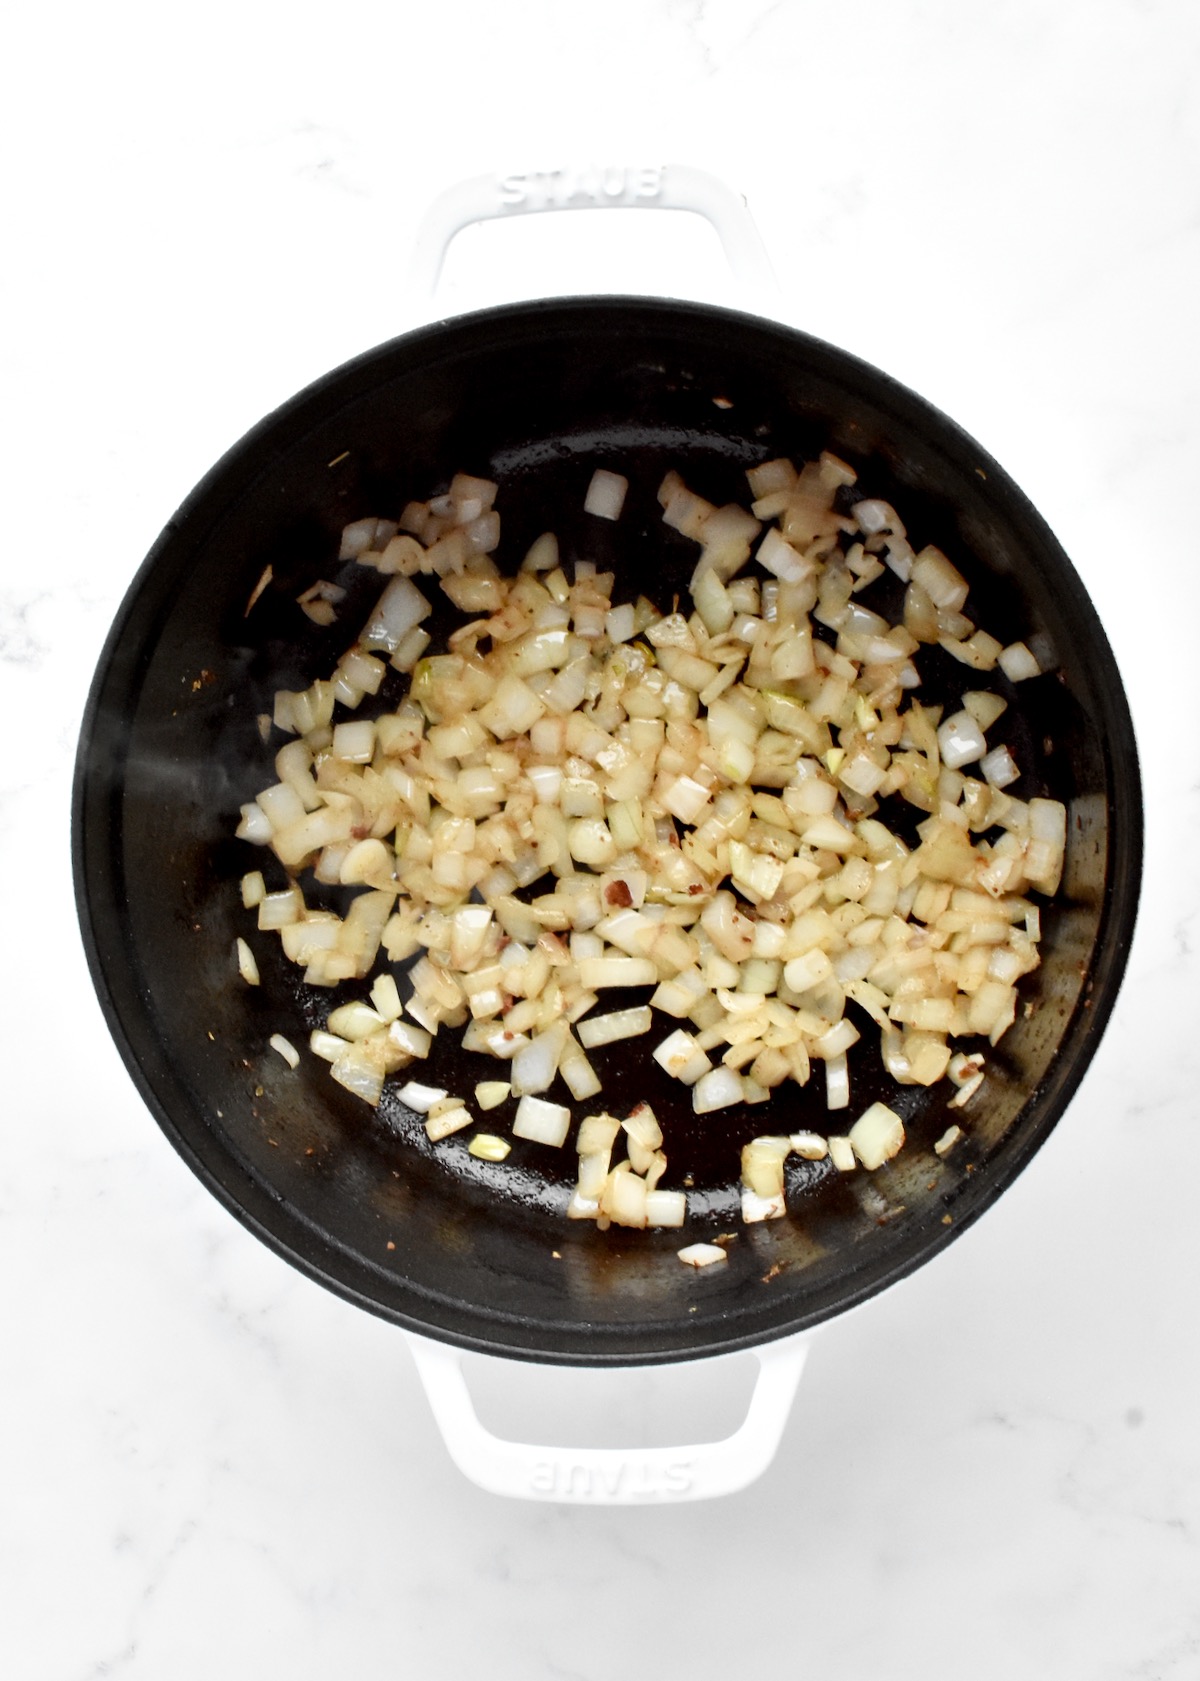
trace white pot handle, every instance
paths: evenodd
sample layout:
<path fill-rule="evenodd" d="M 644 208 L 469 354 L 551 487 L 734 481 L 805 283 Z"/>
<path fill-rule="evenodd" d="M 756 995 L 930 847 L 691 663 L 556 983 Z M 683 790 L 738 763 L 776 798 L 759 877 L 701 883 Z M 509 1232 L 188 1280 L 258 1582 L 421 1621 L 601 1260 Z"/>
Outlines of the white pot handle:
<path fill-rule="evenodd" d="M 458 233 L 474 223 L 537 212 L 571 209 L 640 208 L 689 211 L 706 218 L 718 235 L 745 307 L 767 314 L 778 314 L 779 290 L 767 253 L 743 197 L 714 175 L 687 165 L 672 164 L 636 167 L 608 166 L 477 177 L 459 182 L 439 195 L 430 205 L 417 232 L 409 269 L 409 295 L 415 307 L 427 306 L 436 290 L 448 247 Z"/>
<path fill-rule="evenodd" d="M 625 1505 L 696 1500 L 737 1492 L 758 1478 L 772 1461 L 785 1425 L 810 1344 L 804 1336 L 752 1349 L 760 1367 L 746 1417 L 735 1432 L 723 1440 L 666 1448 L 627 1449 L 546 1447 L 499 1438 L 484 1427 L 477 1416 L 462 1367 L 462 1354 L 454 1347 L 406 1333 L 422 1384 L 452 1460 L 469 1480 L 489 1492 L 524 1499 L 595 1505 Z M 710 1361 L 691 1362 L 700 1383 Z"/>

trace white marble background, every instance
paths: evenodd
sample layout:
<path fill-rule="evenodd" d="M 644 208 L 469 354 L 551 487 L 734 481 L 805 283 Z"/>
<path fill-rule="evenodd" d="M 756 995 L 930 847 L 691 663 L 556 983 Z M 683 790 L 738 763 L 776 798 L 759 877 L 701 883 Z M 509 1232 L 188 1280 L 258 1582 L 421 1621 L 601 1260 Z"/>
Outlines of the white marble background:
<path fill-rule="evenodd" d="M 1200 13 L 1192 0 L 609 0 L 603 5 L 211 0 L 205 7 L 45 2 L 8 19 L 3 69 L 3 557 L 0 574 L 0 694 L 15 729 L 0 782 L 6 1083 L 0 1174 L 0 1672 L 16 1681 L 230 1681 L 497 1677 L 537 1681 L 801 1673 L 831 1681 L 1188 1681 L 1200 1675 L 1200 1180 L 1196 669 L 1197 300 L 1200 295 Z M 68 864 L 68 779 L 82 698 L 106 628 L 137 562 L 190 486 L 240 431 L 309 378 L 406 325 L 402 278 L 415 218 L 447 182 L 483 171 L 551 167 L 573 158 L 694 162 L 744 191 L 785 284 L 787 316 L 878 363 L 956 415 L 1023 483 L 1075 558 L 1112 636 L 1142 735 L 1149 821 L 1145 902 L 1128 981 L 1105 1042 L 1069 1115 L 1023 1179 L 941 1262 L 819 1338 L 775 1470 L 752 1490 L 706 1507 L 594 1510 L 513 1504 L 475 1491 L 449 1464 L 399 1335 L 303 1280 L 250 1238 L 195 1183 L 146 1115 L 105 1035 L 76 936 Z M 635 235 L 543 218 L 460 242 L 446 306 L 552 286 L 721 290 L 712 242 L 647 217 Z"/>

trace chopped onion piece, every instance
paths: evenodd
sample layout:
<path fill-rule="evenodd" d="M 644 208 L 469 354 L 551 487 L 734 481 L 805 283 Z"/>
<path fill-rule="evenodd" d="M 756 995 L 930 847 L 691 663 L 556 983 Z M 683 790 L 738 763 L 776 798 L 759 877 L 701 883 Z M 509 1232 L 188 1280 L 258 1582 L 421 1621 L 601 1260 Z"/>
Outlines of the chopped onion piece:
<path fill-rule="evenodd" d="M 553 571 L 559 564 L 559 550 L 557 538 L 553 532 L 546 532 L 536 539 L 527 552 L 522 565 L 522 570 L 536 573 Z"/>
<path fill-rule="evenodd" d="M 618 1168 L 608 1174 L 599 1201 L 600 1214 L 620 1225 L 641 1228 L 647 1225 L 646 1197 L 647 1191 L 646 1182 L 625 1164 L 620 1164 Z"/>
<path fill-rule="evenodd" d="M 769 1136 L 756 1138 L 743 1147 L 741 1154 L 741 1177 L 743 1186 L 758 1197 L 766 1199 L 782 1198 L 784 1190 L 784 1161 L 790 1150 L 790 1138 Z"/>
<path fill-rule="evenodd" d="M 949 1107 L 963 1107 L 985 1081 L 983 1072 L 978 1072 L 969 1079 L 965 1081 L 950 1101 Z"/>
<path fill-rule="evenodd" d="M 495 1162 L 503 1161 L 511 1151 L 511 1145 L 508 1141 L 497 1136 L 485 1133 L 479 1133 L 472 1138 L 468 1146 L 469 1153 L 478 1158 Z"/>
<path fill-rule="evenodd" d="M 752 1190 L 743 1188 L 741 1195 L 741 1216 L 744 1223 L 752 1223 L 783 1217 L 786 1213 L 786 1204 L 782 1192 L 765 1198 Z"/>
<path fill-rule="evenodd" d="M 294 886 L 286 890 L 266 894 L 260 901 L 258 907 L 258 926 L 260 930 L 280 929 L 301 919 L 304 909 L 304 902 L 298 887 Z"/>
<path fill-rule="evenodd" d="M 396 575 L 389 582 L 382 593 L 360 639 L 360 646 L 365 650 L 376 648 L 392 653 L 404 637 L 431 612 L 430 604 L 411 579 L 403 575 Z"/>
<path fill-rule="evenodd" d="M 584 502 L 585 512 L 611 520 L 619 519 L 628 488 L 628 480 L 624 476 L 605 469 L 597 469 L 592 476 Z"/>
<path fill-rule="evenodd" d="M 400 1002 L 400 992 L 395 981 L 395 975 L 378 975 L 371 990 L 371 1005 L 382 1022 L 395 1022 L 403 1013 L 403 1006 Z"/>
<path fill-rule="evenodd" d="M 887 1106 L 879 1101 L 870 1105 L 852 1126 L 848 1135 L 855 1154 L 866 1170 L 874 1170 L 897 1154 L 906 1139 L 901 1118 Z"/>
<path fill-rule="evenodd" d="M 314 1029 L 310 1036 L 310 1047 L 314 1054 L 323 1060 L 331 1063 L 337 1060 L 338 1056 L 347 1048 L 348 1042 L 339 1036 L 320 1029 Z"/>
<path fill-rule="evenodd" d="M 336 621 L 336 603 L 343 599 L 346 591 L 322 578 L 304 591 L 295 599 L 303 612 L 315 623 L 326 627 Z"/>
<path fill-rule="evenodd" d="M 425 1122 L 425 1130 L 430 1142 L 438 1142 L 472 1124 L 472 1119 L 465 1105 L 459 1100 L 449 1100 L 444 1106 L 438 1105 L 432 1106 Z"/>
<path fill-rule="evenodd" d="M 587 989 L 596 991 L 611 987 L 631 987 L 653 985 L 658 979 L 656 966 L 650 959 L 619 956 L 606 956 L 601 958 L 585 959 L 579 966 L 579 982 Z"/>
<path fill-rule="evenodd" d="M 433 1107 L 446 1099 L 448 1094 L 445 1090 L 421 1084 L 414 1081 L 410 1081 L 400 1088 L 398 1095 L 401 1101 L 409 1108 L 418 1113 L 427 1114 Z"/>
<path fill-rule="evenodd" d="M 708 1057 L 698 1046 L 695 1037 L 683 1029 L 678 1029 L 661 1042 L 652 1053 L 654 1059 L 669 1075 L 685 1084 L 692 1085 L 707 1076 L 712 1066 Z M 738 1096 L 740 1100 L 740 1086 Z"/>
<path fill-rule="evenodd" d="M 967 691 L 962 697 L 964 707 L 976 720 L 982 730 L 987 732 L 1007 708 L 1007 702 L 1003 697 L 988 691 Z"/>
<path fill-rule="evenodd" d="M 332 1078 L 359 1098 L 373 1107 L 378 1105 L 382 1093 L 384 1069 L 381 1063 L 366 1053 L 361 1042 L 349 1045 L 331 1065 Z"/>
<path fill-rule="evenodd" d="M 569 1108 L 527 1095 L 522 1097 L 518 1105 L 512 1128 L 514 1135 L 559 1148 L 565 1141 L 570 1126 L 571 1114 Z"/>
<path fill-rule="evenodd" d="M 722 1066 L 713 1069 L 699 1078 L 693 1087 L 693 1109 L 696 1114 L 704 1114 L 745 1102 L 741 1079 L 733 1069 Z"/>
<path fill-rule="evenodd" d="M 648 1150 L 656 1150 L 663 1144 L 663 1135 L 655 1113 L 648 1103 L 641 1102 L 620 1125 L 630 1138 L 639 1142 Z"/>
<path fill-rule="evenodd" d="M 343 528 L 338 558 L 343 561 L 354 559 L 370 548 L 374 540 L 378 521 L 374 518 L 354 520 Z"/>
<path fill-rule="evenodd" d="M 400 1019 L 394 1019 L 388 1024 L 386 1038 L 388 1045 L 403 1053 L 406 1058 L 424 1058 L 428 1056 L 432 1042 L 432 1035 L 429 1030 Z"/>
<path fill-rule="evenodd" d="M 567 1034 L 565 1024 L 559 1023 L 537 1035 L 518 1051 L 512 1060 L 511 1083 L 513 1093 L 518 1096 L 543 1092 L 549 1089 L 558 1070 Z"/>
<path fill-rule="evenodd" d="M 997 663 L 1006 677 L 1014 683 L 1026 680 L 1041 674 L 1041 668 L 1036 658 L 1024 642 L 1016 642 L 1005 647 L 998 656 Z"/>
<path fill-rule="evenodd" d="M 264 879 L 261 871 L 256 870 L 246 873 L 241 880 L 241 890 L 243 906 L 248 909 L 254 908 L 261 903 L 266 891 Z"/>
<path fill-rule="evenodd" d="M 964 709 L 954 714 L 939 725 L 937 732 L 937 740 L 943 763 L 952 770 L 982 758 L 987 748 L 985 736 L 975 719 Z"/>
<path fill-rule="evenodd" d="M 853 516 L 861 531 L 868 536 L 887 531 L 892 532 L 899 536 L 905 536 L 905 530 L 894 510 L 887 502 L 876 499 L 865 498 L 856 502 L 853 508 Z"/>
<path fill-rule="evenodd" d="M 654 1189 L 647 1191 L 645 1199 L 646 1224 L 653 1228 L 670 1228 L 683 1226 L 686 1213 L 686 1196 L 683 1191 Z"/>
<path fill-rule="evenodd" d="M 827 1140 L 829 1158 L 839 1172 L 853 1172 L 857 1165 L 853 1147 L 848 1137 L 832 1135 Z"/>
<path fill-rule="evenodd" d="M 242 978 L 247 984 L 255 986 L 260 985 L 260 975 L 257 962 L 250 947 L 243 937 L 238 937 L 236 941 L 236 953 L 239 972 Z"/>
<path fill-rule="evenodd" d="M 578 1024 L 577 1031 L 580 1042 L 586 1048 L 590 1049 L 623 1039 L 638 1036 L 649 1031 L 651 1024 L 651 1008 L 647 1005 L 584 1019 Z"/>
<path fill-rule="evenodd" d="M 966 581 L 943 553 L 931 545 L 920 551 L 913 560 L 911 577 L 939 609 L 954 612 L 960 611 L 967 599 L 968 589 Z"/>
<path fill-rule="evenodd" d="M 565 1041 L 560 1066 L 561 1076 L 575 1100 L 583 1100 L 597 1094 L 601 1089 L 601 1080 L 574 1038 L 568 1031 Z"/>
<path fill-rule="evenodd" d="M 1007 746 L 999 745 L 984 755 L 980 761 L 980 767 L 988 783 L 993 787 L 1001 789 L 1005 788 L 1018 779 L 1020 772 Z"/>
<path fill-rule="evenodd" d="M 511 1093 L 511 1086 L 509 1082 L 493 1081 L 482 1081 L 475 1086 L 475 1096 L 479 1107 L 485 1111 L 495 1108 L 507 1100 Z"/>
<path fill-rule="evenodd" d="M 728 1257 L 725 1249 L 719 1245 L 707 1243 L 696 1243 L 679 1250 L 678 1257 L 684 1264 L 699 1269 L 715 1264 L 727 1261 Z"/>
<path fill-rule="evenodd" d="M 293 1069 L 299 1065 L 300 1056 L 294 1045 L 283 1035 L 279 1033 L 270 1035 L 269 1044 L 284 1060 Z"/>
<path fill-rule="evenodd" d="M 328 1030 L 350 1041 L 360 1041 L 376 1034 L 387 1025 L 377 1011 L 361 1001 L 355 1000 L 338 1007 L 328 1017 Z"/>
<path fill-rule="evenodd" d="M 838 1110 L 848 1106 L 850 1099 L 848 1060 L 844 1052 L 827 1058 L 825 1062 L 826 1088 L 826 1107 L 830 1110 Z"/>

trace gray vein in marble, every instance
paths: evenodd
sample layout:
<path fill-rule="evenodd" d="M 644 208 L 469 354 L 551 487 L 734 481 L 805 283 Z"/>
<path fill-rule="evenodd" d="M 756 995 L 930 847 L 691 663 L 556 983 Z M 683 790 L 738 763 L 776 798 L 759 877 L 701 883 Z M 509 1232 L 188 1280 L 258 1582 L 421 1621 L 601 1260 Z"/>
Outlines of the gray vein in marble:
<path fill-rule="evenodd" d="M 44 645 L 33 633 L 29 621 L 30 612 L 46 599 L 47 592 L 41 591 L 35 594 L 24 594 L 17 596 L 8 591 L 0 602 L 0 660 L 17 666 L 30 667 L 37 665 L 45 653 Z"/>
<path fill-rule="evenodd" d="M 275 130 L 259 135 L 253 143 L 257 149 L 269 153 L 280 151 L 288 158 L 294 178 L 358 198 L 367 196 L 368 188 L 355 170 L 356 150 L 354 139 L 345 130 L 331 126 L 311 117 L 302 117 L 284 130 Z"/>
<path fill-rule="evenodd" d="M 1119 1480 L 1113 1478 L 1114 1469 L 1124 1470 L 1128 1464 L 1114 1453 L 1113 1434 L 1086 1418 L 1069 1418 L 1041 1408 L 1018 1414 L 996 1411 L 985 1416 L 980 1423 L 1003 1429 L 1018 1436 L 1056 1435 L 1064 1445 L 1058 1452 L 1061 1468 L 1056 1484 L 1060 1502 L 1098 1534 L 1126 1534 L 1130 1520 L 1162 1534 L 1168 1540 L 1195 1549 L 1199 1540 L 1186 1516 L 1165 1502 L 1162 1510 L 1149 1510 L 1144 1492 L 1140 1502 L 1123 1497 Z M 1126 1427 L 1144 1417 L 1136 1407 L 1123 1414 L 1122 1422 Z"/>
<path fill-rule="evenodd" d="M 129 1639 L 118 1650 L 99 1660 L 87 1671 L 83 1681 L 108 1681 L 126 1670 L 136 1661 L 139 1649 L 140 1629 L 164 1583 L 182 1551 L 199 1531 L 201 1525 L 194 1519 L 186 1519 L 180 1526 L 145 1581 L 138 1598 L 129 1615 Z M 131 1544 L 128 1536 L 117 1536 L 117 1544 L 123 1550 Z"/>
<path fill-rule="evenodd" d="M 309 155 L 296 166 L 296 174 L 302 178 L 323 183 L 344 192 L 364 197 L 366 188 L 353 178 L 349 163 L 354 151 L 353 139 L 342 130 L 333 129 L 317 121 L 306 119 L 294 127 L 293 134 Z"/>
<path fill-rule="evenodd" d="M 727 15 L 714 15 L 713 0 L 668 0 L 666 14 L 669 20 L 680 25 L 685 37 L 698 54 L 706 77 L 713 77 L 726 70 L 733 61 L 740 56 L 773 16 L 786 4 L 788 0 L 776 0 L 747 15 L 747 10 L 742 3 L 717 9 Z"/>
<path fill-rule="evenodd" d="M 1200 1613 L 1192 1613 L 1192 1632 L 1186 1630 L 1126 1672 L 1130 1681 L 1193 1681 L 1200 1669 Z"/>

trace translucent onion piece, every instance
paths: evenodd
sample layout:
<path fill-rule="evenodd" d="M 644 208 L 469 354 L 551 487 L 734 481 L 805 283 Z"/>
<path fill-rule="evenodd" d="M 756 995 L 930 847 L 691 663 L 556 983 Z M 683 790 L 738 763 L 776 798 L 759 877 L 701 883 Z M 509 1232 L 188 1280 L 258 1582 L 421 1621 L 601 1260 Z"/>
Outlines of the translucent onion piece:
<path fill-rule="evenodd" d="M 291 1068 L 298 1067 L 300 1056 L 294 1045 L 283 1035 L 279 1033 L 271 1034 L 269 1041 L 270 1046 L 276 1051 Z"/>
<path fill-rule="evenodd" d="M 615 521 L 620 516 L 628 487 L 628 480 L 622 475 L 603 469 L 597 469 L 591 479 L 585 499 L 584 506 L 585 512 Z"/>
<path fill-rule="evenodd" d="M 565 1143 L 571 1122 L 571 1110 L 566 1106 L 552 1103 L 533 1096 L 523 1096 L 518 1105 L 512 1129 L 516 1136 L 560 1148 Z"/>

